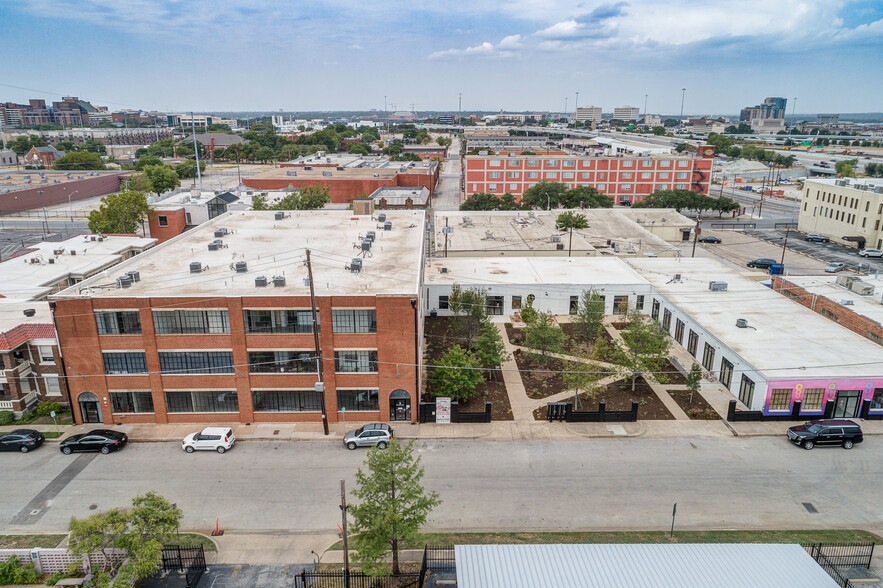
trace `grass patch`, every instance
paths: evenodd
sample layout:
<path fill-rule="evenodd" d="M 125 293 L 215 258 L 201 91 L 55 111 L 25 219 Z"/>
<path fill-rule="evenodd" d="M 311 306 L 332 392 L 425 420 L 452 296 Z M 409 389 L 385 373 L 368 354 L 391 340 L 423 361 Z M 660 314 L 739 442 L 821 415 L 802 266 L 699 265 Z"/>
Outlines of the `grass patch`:
<path fill-rule="evenodd" d="M 401 547 L 405 549 L 422 549 L 424 545 L 441 546 L 472 544 L 525 544 L 588 543 L 592 544 L 619 543 L 639 544 L 644 543 L 662 544 L 667 543 L 818 543 L 853 543 L 882 542 L 883 538 L 867 531 L 848 529 L 823 530 L 741 530 L 675 531 L 673 538 L 669 538 L 669 531 L 613 531 L 591 532 L 527 532 L 505 533 L 421 533 L 417 540 Z M 342 541 L 337 541 L 329 550 L 342 550 Z"/>
<path fill-rule="evenodd" d="M 62 534 L 55 535 L 0 535 L 0 549 L 28 549 L 37 547 L 42 548 L 56 548 L 67 535 Z"/>
<path fill-rule="evenodd" d="M 216 551 L 216 546 L 213 540 L 203 535 L 195 533 L 181 533 L 175 540 L 177 544 L 183 547 L 197 547 L 201 545 L 205 551 Z"/>
<path fill-rule="evenodd" d="M 52 439 L 57 438 L 64 434 L 65 433 L 52 431 L 53 432 L 43 432 L 44 437 L 48 439 Z"/>

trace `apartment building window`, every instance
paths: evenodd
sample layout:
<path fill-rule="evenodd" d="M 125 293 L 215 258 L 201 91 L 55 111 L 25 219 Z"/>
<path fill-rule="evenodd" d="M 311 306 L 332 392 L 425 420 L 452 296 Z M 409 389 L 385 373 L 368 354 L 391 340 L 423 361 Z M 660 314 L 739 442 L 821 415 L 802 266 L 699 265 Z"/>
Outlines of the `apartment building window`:
<path fill-rule="evenodd" d="M 337 389 L 337 400 L 338 410 L 344 409 L 347 411 L 375 411 L 379 410 L 379 390 L 373 389 Z"/>
<path fill-rule="evenodd" d="M 489 183 L 488 186 L 488 191 L 491 192 L 497 191 L 498 188 L 496 183 Z"/>
<path fill-rule="evenodd" d="M 228 310 L 173 310 L 171 311 L 153 311 L 153 317 L 156 334 L 221 334 L 230 333 Z"/>
<path fill-rule="evenodd" d="M 154 413 L 154 405 L 152 395 L 149 391 L 137 391 L 135 392 L 108 392 L 111 400 L 112 412 L 115 414 L 140 413 Z"/>
<path fill-rule="evenodd" d="M 335 371 L 339 373 L 373 373 L 378 371 L 378 355 L 376 350 L 348 350 L 344 351 L 335 351 L 334 355 L 335 361 Z"/>
<path fill-rule="evenodd" d="M 376 309 L 334 309 L 332 312 L 332 319 L 333 331 L 336 333 L 377 333 Z"/>
<path fill-rule="evenodd" d="M 663 314 L 662 327 L 666 333 L 670 332 L 670 329 L 672 314 L 670 310 L 666 308 L 663 310 Z"/>
<path fill-rule="evenodd" d="M 488 177 L 491 179 L 497 179 L 501 178 L 501 173 L 503 172 L 497 171 L 492 171 L 488 173 Z"/>
<path fill-rule="evenodd" d="M 58 376 L 46 375 L 43 378 L 47 396 L 60 396 L 62 395 L 59 378 Z"/>
<path fill-rule="evenodd" d="M 539 165 L 539 160 L 537 159 L 528 159 L 527 162 L 527 166 L 530 167 L 538 167 Z"/>
<path fill-rule="evenodd" d="M 879 229 L 880 225 L 880 221 L 878 220 L 876 220 L 874 226 L 874 231 L 880 230 Z"/>
<path fill-rule="evenodd" d="M 702 360 L 702 364 L 707 370 L 711 371 L 713 370 L 714 362 L 715 350 L 713 346 L 706 342 L 704 348 L 703 356 Z"/>
<path fill-rule="evenodd" d="M 472 190 L 473 192 L 477 192 L 479 189 L 479 184 L 475 183 L 473 183 L 472 186 Z"/>
<path fill-rule="evenodd" d="M 608 172 L 598 172 L 598 179 L 604 180 L 605 178 L 606 180 L 606 173 Z"/>
<path fill-rule="evenodd" d="M 262 310 L 244 309 L 245 332 L 257 334 L 300 333 L 312 333 L 312 310 Z M 319 328 L 320 314 L 316 311 L 317 329 Z"/>
<path fill-rule="evenodd" d="M 196 374 L 231 374 L 235 372 L 232 351 L 188 351 L 184 352 L 176 351 L 159 351 L 160 370 L 163 375 Z"/>
<path fill-rule="evenodd" d="M 642 160 L 641 159 L 641 163 L 642 167 L 652 167 L 652 160 L 646 159 Z"/>
<path fill-rule="evenodd" d="M 157 216 L 158 222 L 158 226 L 161 227 L 168 227 L 168 220 L 166 215 L 159 215 Z"/>
<path fill-rule="evenodd" d="M 801 411 L 816 411 L 822 409 L 822 402 L 825 389 L 823 388 L 805 388 L 801 407 Z"/>
<path fill-rule="evenodd" d="M 139 313 L 136 311 L 96 311 L 95 315 L 99 335 L 129 335 L 142 333 Z"/>
<path fill-rule="evenodd" d="M 676 189 L 684 190 L 687 189 L 687 184 L 683 183 L 677 183 L 679 184 L 675 184 Z"/>
<path fill-rule="evenodd" d="M 512 191 L 517 191 L 518 189 L 518 184 L 514 183 L 510 183 L 509 186 L 509 190 Z"/>
<path fill-rule="evenodd" d="M 669 172 L 659 172 L 658 177 L 658 179 L 669 179 Z"/>
<path fill-rule="evenodd" d="M 255 412 L 319 412 L 321 408 L 321 395 L 313 390 L 252 390 L 252 403 Z"/>
<path fill-rule="evenodd" d="M 43 364 L 54 365 L 55 362 L 54 359 L 53 347 L 50 345 L 38 345 L 38 352 L 40 359 L 40 363 Z"/>
<path fill-rule="evenodd" d="M 685 323 L 679 319 L 676 319 L 675 328 L 674 338 L 679 344 L 683 344 L 683 338 L 685 327 Z"/>
<path fill-rule="evenodd" d="M 564 160 L 563 162 L 563 166 L 566 167 L 575 167 L 575 160 Z"/>
<path fill-rule="evenodd" d="M 530 179 L 538 179 L 539 177 L 539 172 L 534 171 L 531 171 L 527 172 L 527 178 Z"/>
<path fill-rule="evenodd" d="M 623 315 L 627 313 L 628 307 L 628 295 L 620 295 L 614 296 L 613 303 L 613 315 Z"/>
<path fill-rule="evenodd" d="M 826 308 L 822 308 L 820 311 L 820 314 L 825 317 L 836 322 L 840 322 L 840 317 Z"/>
<path fill-rule="evenodd" d="M 690 329 L 688 337 L 687 351 L 691 356 L 696 357 L 696 354 L 698 345 L 699 337 L 697 333 L 691 330 Z"/>
<path fill-rule="evenodd" d="M 511 171 L 507 172 L 507 177 L 510 179 L 516 179 L 520 178 L 520 172 L 516 171 Z"/>
<path fill-rule="evenodd" d="M 165 398 L 168 413 L 220 413 L 225 412 L 232 413 L 239 412 L 238 397 L 235 391 L 225 390 L 221 391 L 165 391 Z"/>
<path fill-rule="evenodd" d="M 511 306 L 513 310 L 516 310 L 521 309 L 522 305 L 522 297 L 513 295 L 511 299 Z"/>
<path fill-rule="evenodd" d="M 724 357 L 721 359 L 720 374 L 719 380 L 728 390 L 730 387 L 733 373 L 734 369 L 734 365 Z"/>
<path fill-rule="evenodd" d="M 248 351 L 248 357 L 249 369 L 250 373 L 317 373 L 318 369 L 315 351 Z"/>
<path fill-rule="evenodd" d="M 658 184 L 657 187 L 657 189 L 662 190 L 667 190 L 669 189 L 669 185 L 667 184 Z"/>
<path fill-rule="evenodd" d="M 545 178 L 548 179 L 557 179 L 558 173 L 556 172 L 546 172 L 545 174 Z"/>
<path fill-rule="evenodd" d="M 497 159 L 490 159 L 488 165 L 491 167 L 497 167 L 501 166 L 501 160 Z"/>
<path fill-rule="evenodd" d="M 606 191 L 606 184 L 604 183 L 599 183 L 601 184 L 597 184 L 597 189 L 602 192 Z"/>
<path fill-rule="evenodd" d="M 790 404 L 792 391 L 789 387 L 788 389 L 772 389 L 769 405 L 769 411 L 785 411 L 790 410 Z"/>
<path fill-rule="evenodd" d="M 111 375 L 132 374 L 147 374 L 146 356 L 144 351 L 138 352 L 108 352 L 102 353 L 105 374 Z"/>
<path fill-rule="evenodd" d="M 636 304 L 635 306 L 636 310 L 643 310 L 645 302 L 645 296 L 643 295 L 637 295 L 636 298 Z"/>
<path fill-rule="evenodd" d="M 620 191 L 630 191 L 632 188 L 632 184 L 628 183 L 623 183 L 625 184 L 620 184 Z"/>
<path fill-rule="evenodd" d="M 685 172 L 677 172 L 676 177 L 678 179 L 686 179 L 687 177 L 687 173 Z"/>
<path fill-rule="evenodd" d="M 581 177 L 584 179 L 589 179 L 590 177 L 590 172 L 581 172 Z"/>
<path fill-rule="evenodd" d="M 641 173 L 641 177 L 642 179 L 646 179 L 648 180 L 652 178 L 652 173 L 650 172 L 643 172 Z"/>
<path fill-rule="evenodd" d="M 568 179 L 573 180 L 574 178 L 574 172 L 562 172 L 562 175 L 563 179 Z"/>
<path fill-rule="evenodd" d="M 660 303 L 658 299 L 653 299 L 651 309 L 651 316 L 654 320 L 658 320 L 660 311 Z"/>
<path fill-rule="evenodd" d="M 621 161 L 621 166 L 624 167 L 633 167 L 634 160 L 628 159 L 624 159 L 622 160 Z"/>
<path fill-rule="evenodd" d="M 660 160 L 659 163 L 659 167 L 670 167 L 671 162 L 669 161 L 671 160 Z"/>
<path fill-rule="evenodd" d="M 685 159 L 682 159 L 678 161 L 678 167 L 688 167 L 690 162 L 689 161 Z"/>
<path fill-rule="evenodd" d="M 620 177 L 622 179 L 631 179 L 633 175 L 632 172 L 621 172 Z"/>
<path fill-rule="evenodd" d="M 558 165 L 558 160 L 556 159 L 548 159 L 546 163 L 546 167 L 557 167 Z"/>
<path fill-rule="evenodd" d="M 753 394 L 755 386 L 755 382 L 743 374 L 741 379 L 739 396 L 739 400 L 750 409 L 752 407 L 753 399 Z"/>
<path fill-rule="evenodd" d="M 445 309 L 443 310 L 449 309 L 449 296 L 445 295 L 440 295 L 439 298 L 438 308 L 441 309 Z"/>

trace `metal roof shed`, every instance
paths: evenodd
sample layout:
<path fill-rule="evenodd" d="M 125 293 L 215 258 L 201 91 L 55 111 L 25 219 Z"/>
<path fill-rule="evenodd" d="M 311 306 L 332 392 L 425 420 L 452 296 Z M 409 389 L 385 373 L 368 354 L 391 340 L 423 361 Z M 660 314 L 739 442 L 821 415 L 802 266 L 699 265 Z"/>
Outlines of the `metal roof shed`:
<path fill-rule="evenodd" d="M 588 588 L 592 587 L 653 588 L 713 587 L 720 588 L 780 588 L 784 586 L 799 586 L 803 588 L 837 588 L 837 584 L 799 544 L 563 544 L 554 545 L 457 545 L 455 549 L 458 588 Z"/>

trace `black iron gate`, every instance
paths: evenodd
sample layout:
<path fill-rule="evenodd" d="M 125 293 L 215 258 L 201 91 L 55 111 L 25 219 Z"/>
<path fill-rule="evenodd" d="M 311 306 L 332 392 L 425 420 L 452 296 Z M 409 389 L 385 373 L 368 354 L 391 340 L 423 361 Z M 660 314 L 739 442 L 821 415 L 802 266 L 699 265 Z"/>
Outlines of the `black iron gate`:
<path fill-rule="evenodd" d="M 162 567 L 163 571 L 173 571 L 182 572 L 187 588 L 195 588 L 206 569 L 206 564 L 204 550 L 203 546 L 183 548 L 179 546 L 164 546 L 162 553 Z"/>

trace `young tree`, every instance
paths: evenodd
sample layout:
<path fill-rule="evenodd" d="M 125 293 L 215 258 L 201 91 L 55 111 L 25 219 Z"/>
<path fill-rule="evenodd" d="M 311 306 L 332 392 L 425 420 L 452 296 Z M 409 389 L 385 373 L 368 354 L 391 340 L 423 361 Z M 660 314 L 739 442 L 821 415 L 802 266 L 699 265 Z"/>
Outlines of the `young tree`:
<path fill-rule="evenodd" d="M 142 171 L 145 167 L 150 166 L 154 166 L 163 165 L 161 158 L 157 156 L 149 154 L 145 154 L 138 158 L 134 165 L 134 170 Z"/>
<path fill-rule="evenodd" d="M 454 325 L 458 336 L 462 338 L 467 348 L 472 349 L 474 338 L 478 335 L 487 319 L 487 308 L 486 291 L 480 288 L 462 289 L 458 284 L 454 284 L 449 295 L 449 309 L 455 314 Z"/>
<path fill-rule="evenodd" d="M 585 215 L 569 211 L 568 211 L 557 215 L 556 220 L 556 226 L 560 229 L 582 229 L 589 228 L 589 224 Z"/>
<path fill-rule="evenodd" d="M 91 211 L 89 215 L 88 225 L 91 233 L 123 233 L 127 234 L 136 232 L 140 223 L 152 212 L 143 193 L 133 190 L 115 194 L 111 194 L 102 198 L 99 209 Z"/>
<path fill-rule="evenodd" d="M 500 199 L 495 195 L 487 193 L 475 193 L 467 198 L 460 206 L 458 210 L 465 211 L 481 211 L 498 210 L 500 207 Z"/>
<path fill-rule="evenodd" d="M 159 195 L 180 186 L 180 180 L 178 176 L 171 167 L 163 165 L 149 165 L 144 168 L 143 175 L 149 180 L 151 187 L 151 191 Z"/>
<path fill-rule="evenodd" d="M 667 357 L 670 342 L 655 321 L 637 311 L 629 311 L 626 317 L 626 328 L 621 332 L 623 343 L 617 345 L 615 350 L 616 362 L 622 366 L 622 373 L 631 378 L 632 391 L 635 390 L 637 377 L 642 373 L 655 372 L 659 370 Z"/>
<path fill-rule="evenodd" d="M 55 170 L 103 170 L 107 168 L 102 161 L 99 154 L 83 151 L 77 151 L 69 153 L 54 161 L 53 166 Z"/>
<path fill-rule="evenodd" d="M 197 165 L 195 160 L 187 160 L 175 166 L 174 170 L 180 179 L 197 177 Z M 205 172 L 206 164 L 204 160 L 199 160 L 199 168 L 200 172 Z"/>
<path fill-rule="evenodd" d="M 525 344 L 526 346 L 539 352 L 540 356 L 540 367 L 545 368 L 550 354 L 560 352 L 564 343 L 564 332 L 559 328 L 554 325 L 554 315 L 548 311 L 541 311 L 537 313 L 537 319 L 528 323 L 525 329 Z"/>
<path fill-rule="evenodd" d="M 522 196 L 522 202 L 530 207 L 541 209 L 545 209 L 558 208 L 561 201 L 568 187 L 562 183 L 541 181 L 526 190 Z"/>
<path fill-rule="evenodd" d="M 702 375 L 702 370 L 698 363 L 693 362 L 690 371 L 686 377 L 686 384 L 687 388 L 690 393 L 690 402 L 692 403 L 694 394 L 699 394 Z"/>
<path fill-rule="evenodd" d="M 585 339 L 586 343 L 589 344 L 596 338 L 601 331 L 605 314 L 605 303 L 604 298 L 593 289 L 582 291 L 580 297 L 576 314 L 574 317 L 574 323 L 580 333 Z"/>
<path fill-rule="evenodd" d="M 82 519 L 72 518 L 70 522 L 69 549 L 75 556 L 82 557 L 99 552 L 103 557 L 93 568 L 96 587 L 110 586 L 113 580 L 114 586 L 131 586 L 138 580 L 149 576 L 156 571 L 161 560 L 163 542 L 174 536 L 180 521 L 182 511 L 172 506 L 164 497 L 152 492 L 133 498 L 131 510 L 117 508 Z M 115 550 L 125 550 L 125 557 L 115 556 Z"/>
<path fill-rule="evenodd" d="M 473 395 L 476 389 L 484 380 L 479 362 L 471 352 L 455 344 L 439 358 L 429 377 L 429 382 L 434 396 L 441 397 L 450 397 L 455 400 L 464 401 Z"/>
<path fill-rule="evenodd" d="M 600 390 L 597 386 L 597 382 L 606 374 L 595 365 L 586 361 L 565 361 L 565 371 L 561 374 L 566 386 L 574 390 L 574 410 L 581 404 L 579 396 L 581 391 L 587 398 L 594 398 Z M 590 360 L 589 355 L 583 353 L 578 356 L 585 360 Z"/>
<path fill-rule="evenodd" d="M 480 335 L 475 339 L 473 347 L 473 353 L 478 365 L 486 369 L 486 374 L 490 374 L 496 379 L 496 368 L 504 362 L 512 358 L 506 351 L 504 342 L 499 330 L 494 324 L 486 320 L 482 326 Z"/>
<path fill-rule="evenodd" d="M 424 468 L 413 452 L 413 441 L 404 446 L 396 439 L 392 439 L 390 445 L 384 450 L 371 448 L 366 459 L 367 472 L 360 468 L 356 474 L 356 487 L 353 493 L 359 502 L 349 507 L 353 522 L 355 558 L 368 574 L 377 575 L 382 573 L 383 561 L 388 551 L 392 553 L 392 574 L 399 574 L 399 544 L 415 540 L 420 528 L 425 522 L 430 512 L 441 503 L 437 492 L 424 490 L 422 483 Z"/>

